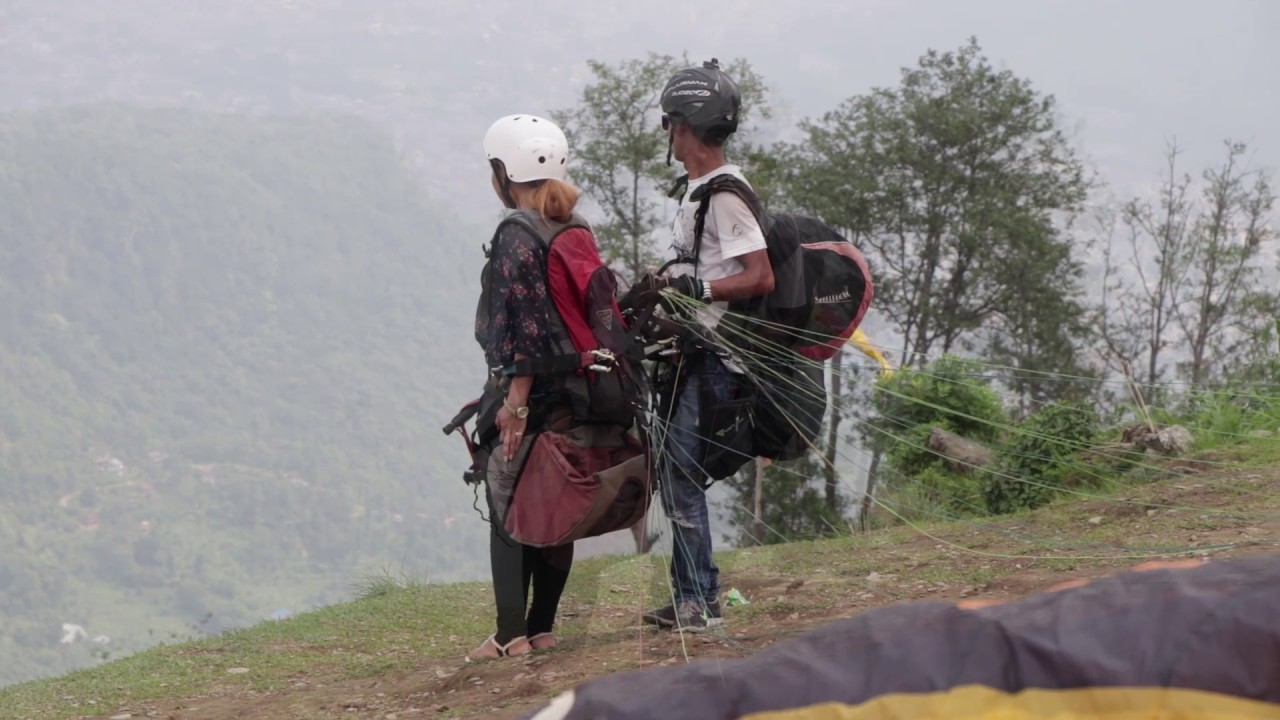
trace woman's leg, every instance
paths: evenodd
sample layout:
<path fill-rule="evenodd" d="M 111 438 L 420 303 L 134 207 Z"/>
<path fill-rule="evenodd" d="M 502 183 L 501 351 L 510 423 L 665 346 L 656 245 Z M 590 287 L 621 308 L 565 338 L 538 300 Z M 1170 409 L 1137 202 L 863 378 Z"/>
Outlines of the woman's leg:
<path fill-rule="evenodd" d="M 560 600 L 569 576 L 573 560 L 574 548 L 573 543 L 564 545 L 536 550 L 537 558 L 533 565 L 533 587 L 532 602 L 528 615 L 526 629 L 528 637 L 552 632 Z"/>
<path fill-rule="evenodd" d="M 528 590 L 533 568 L 527 557 L 528 548 L 512 539 L 504 530 L 495 516 L 493 499 L 486 489 L 486 498 L 489 504 L 490 536 L 490 554 L 492 583 L 497 613 L 496 622 L 497 628 L 492 639 L 488 639 L 468 655 L 468 659 L 499 656 L 499 647 L 505 648 L 509 654 L 522 654 L 530 650 L 525 633 Z"/>
<path fill-rule="evenodd" d="M 497 616 L 496 642 L 503 645 L 518 637 L 525 635 L 525 621 L 530 577 L 533 569 L 527 561 L 527 548 L 511 539 L 496 523 L 491 523 L 490 544 L 490 553 L 492 580 Z"/>

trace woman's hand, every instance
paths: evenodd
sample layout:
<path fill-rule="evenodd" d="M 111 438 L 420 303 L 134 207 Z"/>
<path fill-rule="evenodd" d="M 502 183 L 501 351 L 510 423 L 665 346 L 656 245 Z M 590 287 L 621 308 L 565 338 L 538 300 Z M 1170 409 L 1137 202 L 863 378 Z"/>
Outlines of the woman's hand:
<path fill-rule="evenodd" d="M 498 410 L 496 422 L 500 432 L 500 438 L 503 448 L 505 461 L 511 462 L 514 458 L 524 437 L 527 424 L 527 419 L 518 418 L 508 410 L 505 405 Z"/>
<path fill-rule="evenodd" d="M 527 419 L 517 418 L 513 411 L 526 406 L 532 388 L 533 378 L 527 375 L 513 377 L 502 407 L 499 408 L 496 418 L 496 423 L 500 431 L 500 437 L 504 450 L 504 455 L 507 463 L 514 459 L 526 432 Z M 523 353 L 514 353 L 514 360 L 519 361 L 528 358 Z"/>

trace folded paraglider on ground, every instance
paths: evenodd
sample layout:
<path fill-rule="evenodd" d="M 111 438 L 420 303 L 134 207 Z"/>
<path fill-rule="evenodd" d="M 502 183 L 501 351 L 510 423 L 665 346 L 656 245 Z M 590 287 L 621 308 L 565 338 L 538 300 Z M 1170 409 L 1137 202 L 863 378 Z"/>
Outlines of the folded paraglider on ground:
<path fill-rule="evenodd" d="M 1015 602 L 997 604 L 920 601 L 873 609 L 776 644 L 745 660 L 700 660 L 689 665 L 618 673 L 583 683 L 524 720 L 559 720 L 667 718 L 741 718 L 745 720 L 886 720 L 890 718 L 1194 718 L 1280 718 L 1280 555 L 1206 562 L 1154 563 L 1090 582 L 1073 583 Z"/>

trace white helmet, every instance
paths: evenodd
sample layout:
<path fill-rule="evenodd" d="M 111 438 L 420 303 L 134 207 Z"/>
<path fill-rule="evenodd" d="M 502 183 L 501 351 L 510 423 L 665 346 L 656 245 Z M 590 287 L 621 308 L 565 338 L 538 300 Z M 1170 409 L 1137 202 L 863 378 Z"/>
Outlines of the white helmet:
<path fill-rule="evenodd" d="M 485 135 L 483 146 L 489 160 L 501 160 L 505 167 L 508 180 L 512 182 L 526 182 L 552 178 L 563 181 L 567 176 L 568 143 L 565 134 L 554 122 L 542 117 L 526 114 L 504 116 L 493 123 Z"/>

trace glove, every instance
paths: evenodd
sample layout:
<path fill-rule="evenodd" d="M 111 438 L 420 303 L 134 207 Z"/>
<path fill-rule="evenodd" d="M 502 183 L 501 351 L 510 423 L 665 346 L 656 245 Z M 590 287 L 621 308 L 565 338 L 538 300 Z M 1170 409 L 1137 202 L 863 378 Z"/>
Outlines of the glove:
<path fill-rule="evenodd" d="M 618 301 L 619 308 L 625 311 L 630 310 L 636 307 L 642 307 L 657 300 L 655 294 L 651 299 L 649 295 L 655 293 L 666 282 L 665 278 L 659 278 L 647 272 L 638 279 Z"/>
<path fill-rule="evenodd" d="M 703 303 L 708 286 L 705 282 L 690 276 L 681 276 L 673 278 L 666 279 L 663 288 L 657 291 L 657 300 L 668 315 L 675 316 L 688 316 L 692 308 L 689 299 Z M 677 294 L 683 296 L 688 299 L 676 298 Z"/>
<path fill-rule="evenodd" d="M 672 314 L 678 313 L 686 304 L 663 296 L 662 290 L 669 288 L 673 291 L 692 299 L 702 301 L 708 293 L 709 285 L 704 281 L 688 276 L 682 276 L 673 278 L 658 277 L 645 273 L 628 291 L 619 301 L 619 307 L 625 311 L 649 306 L 659 301 L 665 311 Z"/>
<path fill-rule="evenodd" d="M 679 293 L 693 299 L 702 301 L 707 293 L 707 284 L 703 281 L 690 276 L 682 276 L 674 278 L 668 279 L 666 286 Z"/>

